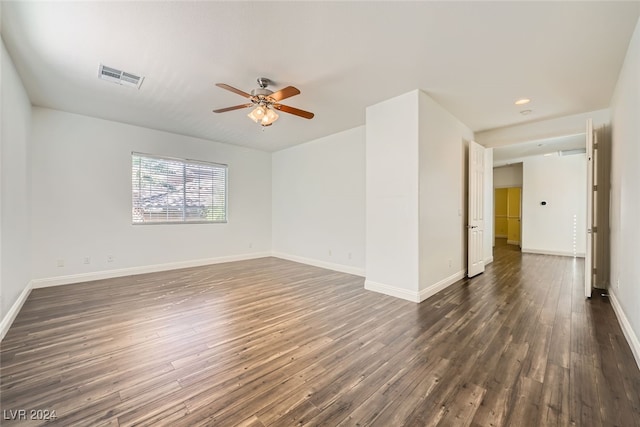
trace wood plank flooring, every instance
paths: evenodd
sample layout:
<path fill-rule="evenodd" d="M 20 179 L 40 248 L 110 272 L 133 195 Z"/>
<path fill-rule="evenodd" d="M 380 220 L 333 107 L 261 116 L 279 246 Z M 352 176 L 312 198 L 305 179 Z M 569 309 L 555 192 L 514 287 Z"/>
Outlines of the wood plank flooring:
<path fill-rule="evenodd" d="M 608 301 L 598 296 L 587 302 L 582 296 L 582 260 L 562 257 L 522 254 L 507 246 L 496 247 L 496 260 L 480 277 L 460 281 L 419 305 L 364 290 L 362 278 L 277 259 L 268 258 L 34 290 L 3 341 L 0 353 L 0 402 L 3 425 L 170 426 L 518 426 L 640 426 L 640 374 Z M 30 410 L 55 411 L 56 420 L 30 419 L 47 415 Z"/>

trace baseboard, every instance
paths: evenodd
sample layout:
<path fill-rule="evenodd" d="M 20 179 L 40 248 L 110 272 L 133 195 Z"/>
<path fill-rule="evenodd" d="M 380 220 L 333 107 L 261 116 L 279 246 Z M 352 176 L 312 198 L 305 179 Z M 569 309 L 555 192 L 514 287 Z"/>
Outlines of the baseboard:
<path fill-rule="evenodd" d="M 494 257 L 492 256 L 485 258 L 484 262 L 485 266 L 492 263 L 494 261 Z"/>
<path fill-rule="evenodd" d="M 271 256 L 287 260 L 301 263 L 344 273 L 365 277 L 365 270 L 361 268 L 334 263 L 331 263 L 319 260 L 313 259 L 277 252 L 272 252 Z"/>
<path fill-rule="evenodd" d="M 463 278 L 465 274 L 465 271 L 460 271 L 418 292 L 414 292 L 406 289 L 386 284 L 376 282 L 369 280 L 365 280 L 365 289 L 377 292 L 409 301 L 419 303 L 427 299 L 438 292 L 444 289 Z"/>
<path fill-rule="evenodd" d="M 417 303 L 421 302 L 420 297 L 420 293 L 411 291 L 406 289 L 386 284 L 376 282 L 369 280 L 365 280 L 365 289 L 383 294 L 394 297 Z"/>
<path fill-rule="evenodd" d="M 227 256 L 214 258 L 193 260 L 176 262 L 118 269 L 70 275 L 36 279 L 32 280 L 33 288 L 40 288 L 92 281 L 141 274 L 158 272 L 186 268 L 253 259 L 272 256 L 270 252 L 261 252 L 257 253 Z"/>
<path fill-rule="evenodd" d="M 509 236 L 505 235 L 500 235 L 496 234 L 495 237 L 496 238 L 506 238 Z"/>
<path fill-rule="evenodd" d="M 634 332 L 628 319 L 618 301 L 614 293 L 609 290 L 609 298 L 612 304 L 612 306 L 625 337 L 631 349 L 638 367 L 640 368 L 640 341 Z"/>
<path fill-rule="evenodd" d="M 428 287 L 424 289 L 419 292 L 419 302 L 421 302 L 432 296 L 438 292 L 444 289 L 465 277 L 465 271 L 460 271 Z"/>
<path fill-rule="evenodd" d="M 507 240 L 507 244 L 514 245 L 520 245 L 520 241 L 511 240 Z"/>
<path fill-rule="evenodd" d="M 570 257 L 574 257 L 574 252 L 552 251 L 540 249 L 528 248 L 522 247 L 521 250 L 522 253 L 540 254 L 545 255 L 566 256 Z M 586 254 L 582 253 L 575 253 L 575 257 L 584 258 Z"/>
<path fill-rule="evenodd" d="M 18 298 L 11 307 L 0 323 L 0 341 L 4 338 L 22 307 L 26 301 L 33 287 L 33 283 L 30 281 L 18 297 Z"/>

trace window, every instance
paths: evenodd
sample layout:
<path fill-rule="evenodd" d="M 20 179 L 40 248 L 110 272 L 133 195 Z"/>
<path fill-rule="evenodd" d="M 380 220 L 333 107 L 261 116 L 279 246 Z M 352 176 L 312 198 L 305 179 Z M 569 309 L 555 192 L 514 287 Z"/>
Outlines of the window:
<path fill-rule="evenodd" d="M 183 223 L 226 222 L 227 165 L 172 158 L 167 158 L 132 152 L 132 224 L 165 223 Z"/>

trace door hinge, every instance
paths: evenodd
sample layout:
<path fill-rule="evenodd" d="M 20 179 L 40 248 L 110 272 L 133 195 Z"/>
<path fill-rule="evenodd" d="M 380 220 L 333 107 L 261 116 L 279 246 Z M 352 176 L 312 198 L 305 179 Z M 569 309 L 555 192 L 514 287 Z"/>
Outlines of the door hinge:
<path fill-rule="evenodd" d="M 592 233 L 597 233 L 598 231 L 597 226 L 593 226 L 592 229 Z"/>
<path fill-rule="evenodd" d="M 595 266 L 592 270 L 592 274 L 595 275 L 597 274 L 597 269 Z"/>
<path fill-rule="evenodd" d="M 593 191 L 596 191 L 597 193 L 598 189 L 598 185 L 596 184 L 594 185 L 593 186 Z"/>

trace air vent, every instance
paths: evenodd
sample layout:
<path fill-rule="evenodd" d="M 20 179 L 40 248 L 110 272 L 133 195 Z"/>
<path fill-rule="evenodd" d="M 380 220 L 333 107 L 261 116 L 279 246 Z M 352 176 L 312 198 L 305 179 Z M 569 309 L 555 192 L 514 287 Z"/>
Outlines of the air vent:
<path fill-rule="evenodd" d="M 99 68 L 99 78 L 108 81 L 122 85 L 130 86 L 131 87 L 135 87 L 139 89 L 143 81 L 144 77 L 137 76 L 133 74 L 126 72 L 110 67 L 105 66 L 101 64 Z"/>

